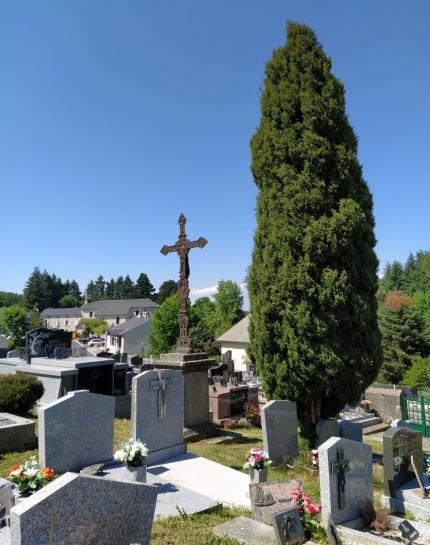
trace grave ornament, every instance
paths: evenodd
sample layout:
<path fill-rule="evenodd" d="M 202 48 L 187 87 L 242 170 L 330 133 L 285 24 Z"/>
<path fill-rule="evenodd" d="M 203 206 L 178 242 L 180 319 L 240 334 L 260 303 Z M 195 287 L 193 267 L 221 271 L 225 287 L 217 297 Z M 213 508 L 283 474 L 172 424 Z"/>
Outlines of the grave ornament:
<path fill-rule="evenodd" d="M 304 542 L 304 532 L 297 506 L 292 506 L 277 512 L 272 515 L 272 521 L 278 543 L 278 545 L 298 545 Z"/>
<path fill-rule="evenodd" d="M 339 509 L 345 509 L 345 491 L 346 479 L 345 475 L 348 470 L 349 472 L 349 462 L 344 457 L 344 452 L 342 448 L 337 448 L 337 462 L 333 462 L 331 465 L 331 472 L 333 475 L 337 475 L 338 504 Z"/>

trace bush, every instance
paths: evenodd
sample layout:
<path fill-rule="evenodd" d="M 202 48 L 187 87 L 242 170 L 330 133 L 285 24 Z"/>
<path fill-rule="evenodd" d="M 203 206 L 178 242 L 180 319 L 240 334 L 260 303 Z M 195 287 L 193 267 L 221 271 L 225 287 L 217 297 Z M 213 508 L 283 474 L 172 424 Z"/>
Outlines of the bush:
<path fill-rule="evenodd" d="M 430 387 L 430 357 L 424 358 L 418 356 L 413 359 L 413 365 L 408 369 L 404 375 L 403 380 L 404 384 L 409 387 L 418 390 L 428 390 Z"/>
<path fill-rule="evenodd" d="M 42 396 L 44 392 L 43 384 L 36 378 L 18 371 L 15 375 L 0 375 L 0 412 L 6 412 L 18 415 L 24 415 L 28 413 Z"/>

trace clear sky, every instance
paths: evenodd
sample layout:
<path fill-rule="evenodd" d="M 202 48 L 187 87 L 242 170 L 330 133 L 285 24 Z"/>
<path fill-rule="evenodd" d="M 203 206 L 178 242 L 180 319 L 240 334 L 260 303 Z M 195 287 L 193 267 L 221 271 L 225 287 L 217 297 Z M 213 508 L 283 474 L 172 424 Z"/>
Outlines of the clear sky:
<path fill-rule="evenodd" d="M 178 213 L 185 212 L 189 237 L 205 236 L 209 241 L 205 249 L 191 252 L 191 286 L 195 289 L 209 288 L 225 277 L 243 282 L 250 259 L 255 221 L 256 190 L 250 172 L 249 140 L 259 121 L 259 103 L 265 64 L 276 47 L 284 44 L 286 19 L 309 23 L 333 61 L 333 72 L 345 83 L 347 112 L 359 139 L 359 158 L 374 197 L 378 257 L 382 268 L 388 260 L 405 259 L 411 250 L 430 249 L 429 179 L 430 75 L 430 2 L 426 0 L 361 0 L 357 2 L 341 0 L 71 0 L 3 0 L 0 4 L 0 211 L 1 225 L 0 290 L 21 291 L 34 265 L 84 285 L 99 274 L 108 278 L 145 271 L 155 285 L 177 276 L 178 262 L 174 256 L 161 256 L 160 247 L 176 241 Z"/>

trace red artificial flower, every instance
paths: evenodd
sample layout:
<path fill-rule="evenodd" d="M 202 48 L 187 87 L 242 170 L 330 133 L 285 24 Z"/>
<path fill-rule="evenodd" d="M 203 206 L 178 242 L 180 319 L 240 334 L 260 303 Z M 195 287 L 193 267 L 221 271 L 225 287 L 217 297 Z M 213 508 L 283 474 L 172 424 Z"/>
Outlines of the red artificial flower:
<path fill-rule="evenodd" d="M 47 479 L 51 479 L 55 473 L 53 469 L 49 467 L 44 467 L 41 472 L 43 477 Z"/>

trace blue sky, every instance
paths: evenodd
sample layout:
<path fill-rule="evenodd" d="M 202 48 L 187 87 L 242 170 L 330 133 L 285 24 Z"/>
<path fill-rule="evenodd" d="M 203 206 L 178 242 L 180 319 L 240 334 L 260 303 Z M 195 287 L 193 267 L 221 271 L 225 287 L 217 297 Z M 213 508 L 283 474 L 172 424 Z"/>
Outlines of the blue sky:
<path fill-rule="evenodd" d="M 177 258 L 160 254 L 161 245 L 176 241 L 178 213 L 185 212 L 189 237 L 204 236 L 210 241 L 204 250 L 192 250 L 190 286 L 204 290 L 226 277 L 242 283 L 251 258 L 256 190 L 250 172 L 249 140 L 259 122 L 259 101 L 265 64 L 274 49 L 285 42 L 285 21 L 291 19 L 310 24 L 333 61 L 333 72 L 345 83 L 347 111 L 359 139 L 359 158 L 374 197 L 378 257 L 382 267 L 389 260 L 406 258 L 410 250 L 430 249 L 429 178 L 430 75 L 429 71 L 430 45 L 428 30 L 430 7 L 428 0 L 363 0 L 354 3 L 343 0 L 220 0 L 209 2 L 198 0 L 125 0 L 21 1 L 5 0 L 0 3 L 0 157 L 1 247 L 0 290 L 21 291 L 34 265 L 79 282 L 83 287 L 100 273 L 108 278 L 145 271 L 155 285 L 178 274 Z"/>

